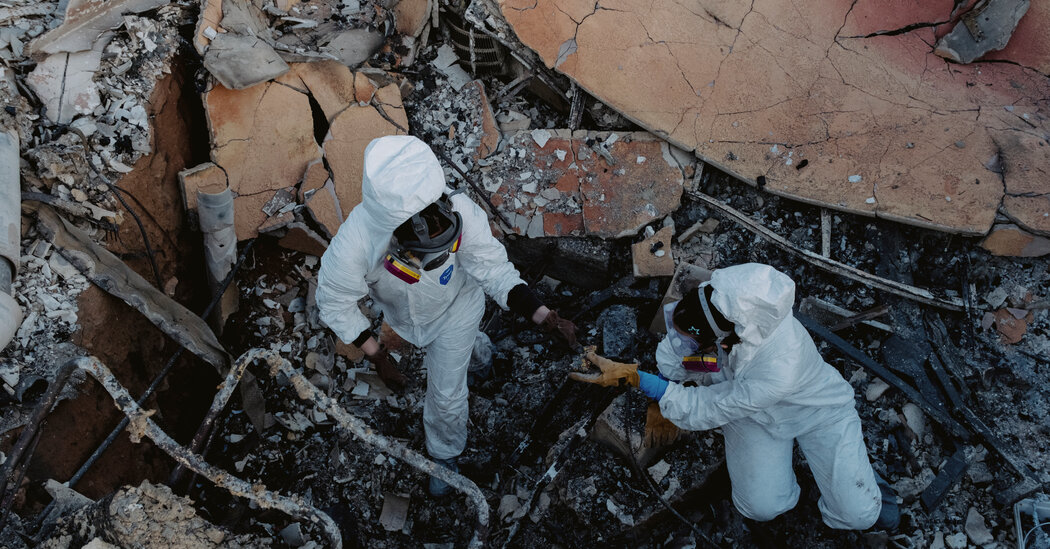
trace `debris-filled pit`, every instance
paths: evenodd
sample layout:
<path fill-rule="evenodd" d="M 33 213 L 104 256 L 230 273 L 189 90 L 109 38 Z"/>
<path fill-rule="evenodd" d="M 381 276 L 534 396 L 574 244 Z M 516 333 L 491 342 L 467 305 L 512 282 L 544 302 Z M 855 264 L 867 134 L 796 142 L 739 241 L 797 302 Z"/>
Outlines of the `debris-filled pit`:
<path fill-rule="evenodd" d="M 850 146 L 859 119 L 843 120 L 851 108 L 816 110 L 831 149 L 788 144 L 804 130 L 773 138 L 778 125 L 803 124 L 783 116 L 757 120 L 698 65 L 677 63 L 673 77 L 714 80 L 689 92 L 709 103 L 663 105 L 683 96 L 651 87 L 668 80 L 660 55 L 618 44 L 628 74 L 649 62 L 653 79 L 629 90 L 594 48 L 595 32 L 625 40 L 637 29 L 615 23 L 627 8 L 426 0 L 387 2 L 308 1 L 77 2 L 10 0 L 0 4 L 0 183 L 20 185 L 20 219 L 8 211 L 12 249 L 0 251 L 16 274 L 0 310 L 12 336 L 0 355 L 3 457 L 0 544 L 6 547 L 320 547 L 340 541 L 346 547 L 574 546 L 687 547 L 1050 547 L 1046 485 L 1050 480 L 1050 244 L 1046 98 L 1029 102 L 1050 80 L 1016 44 L 968 62 L 949 24 L 876 23 L 847 10 L 835 41 L 846 51 L 860 35 L 949 57 L 957 74 L 979 65 L 991 75 L 968 76 L 989 90 L 966 96 L 976 107 L 1009 113 L 960 131 L 954 110 L 943 137 L 900 126 L 889 140 L 907 150 L 943 147 L 944 181 L 898 152 Z M 431 497 L 423 416 L 428 384 L 423 351 L 398 336 L 367 297 L 360 308 L 409 381 L 403 391 L 387 386 L 363 351 L 325 326 L 317 301 L 321 256 L 362 196 L 363 153 L 373 137 L 408 134 L 432 146 L 449 184 L 479 204 L 522 278 L 545 305 L 576 324 L 579 345 L 656 373 L 655 350 L 664 333 L 662 307 L 721 268 L 746 263 L 767 263 L 795 280 L 795 315 L 809 331 L 822 355 L 853 388 L 871 466 L 897 493 L 902 521 L 895 530 L 838 531 L 825 526 L 817 503 L 821 495 L 800 449 L 792 460 L 802 494 L 796 507 L 766 523 L 745 519 L 734 505 L 721 430 L 684 432 L 671 444 L 651 448 L 644 439 L 648 399 L 637 390 L 580 384 L 567 376 L 586 368 L 578 348 L 488 298 L 469 370 L 468 436 L 451 496 Z M 1050 11 L 1034 4 L 1027 15 L 999 14 L 1007 39 L 1032 41 L 1031 26 L 1050 18 Z M 762 29 L 723 6 L 707 6 L 709 18 L 743 37 Z M 673 32 L 646 30 L 646 39 L 677 55 Z M 958 9 L 914 21 L 976 22 Z M 915 94 L 935 112 L 941 95 L 933 83 Z M 833 58 L 839 78 L 875 85 Z M 673 7 L 636 18 L 667 26 Z M 755 126 L 769 127 L 769 138 L 733 137 Z M 572 40 L 559 41 L 563 15 L 577 28 Z M 765 87 L 749 90 L 733 75 L 740 96 L 764 97 Z M 726 72 L 747 73 L 749 65 L 732 59 Z M 695 133 L 679 132 L 687 115 Z M 974 169 L 983 187 L 968 187 Z M 772 0 L 761 11 L 785 9 Z"/>

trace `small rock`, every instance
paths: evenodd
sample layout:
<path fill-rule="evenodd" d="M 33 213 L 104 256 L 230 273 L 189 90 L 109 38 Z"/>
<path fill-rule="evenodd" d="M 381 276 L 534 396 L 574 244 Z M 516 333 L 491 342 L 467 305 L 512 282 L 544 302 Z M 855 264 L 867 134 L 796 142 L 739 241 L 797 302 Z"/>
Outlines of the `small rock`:
<path fill-rule="evenodd" d="M 384 494 L 384 501 L 380 517 L 380 523 L 385 530 L 390 531 L 400 531 L 404 527 L 407 517 L 410 500 L 406 497 L 390 493 Z"/>
<path fill-rule="evenodd" d="M 966 534 L 962 533 L 955 533 L 944 539 L 948 547 L 952 549 L 965 549 L 967 546 L 967 538 Z"/>
<path fill-rule="evenodd" d="M 984 517 L 973 507 L 968 510 L 965 526 L 966 536 L 975 544 L 979 546 L 985 545 L 994 541 L 994 537 L 989 530 L 985 523 Z"/>
<path fill-rule="evenodd" d="M 928 549 L 944 549 L 945 547 L 944 535 L 941 531 L 937 531 Z"/>
<path fill-rule="evenodd" d="M 1004 287 L 999 287 L 994 290 L 985 296 L 985 301 L 994 309 L 999 308 L 1005 301 L 1008 296 L 1008 292 Z"/>
<path fill-rule="evenodd" d="M 926 424 L 924 415 L 920 408 L 913 403 L 909 402 L 902 407 L 902 414 L 904 415 L 906 423 L 909 429 L 921 440 L 925 431 Z"/>
<path fill-rule="evenodd" d="M 540 148 L 543 148 L 551 137 L 552 135 L 550 131 L 545 129 L 536 129 L 531 131 L 531 135 L 533 139 Z"/>
<path fill-rule="evenodd" d="M 670 469 L 670 464 L 664 460 L 662 460 L 647 469 L 650 475 L 658 485 L 665 476 L 666 476 Z"/>
<path fill-rule="evenodd" d="M 873 402 L 882 396 L 890 387 L 886 382 L 881 379 L 874 379 L 869 385 L 865 393 L 865 397 L 869 402 Z"/>
<path fill-rule="evenodd" d="M 517 497 L 513 494 L 506 494 L 501 498 L 497 513 L 502 521 L 513 517 L 521 507 L 521 504 Z"/>
<path fill-rule="evenodd" d="M 300 547 L 306 543 L 301 530 L 300 524 L 297 522 L 291 524 L 282 530 L 281 530 L 279 534 L 284 541 L 284 542 L 293 547 Z"/>

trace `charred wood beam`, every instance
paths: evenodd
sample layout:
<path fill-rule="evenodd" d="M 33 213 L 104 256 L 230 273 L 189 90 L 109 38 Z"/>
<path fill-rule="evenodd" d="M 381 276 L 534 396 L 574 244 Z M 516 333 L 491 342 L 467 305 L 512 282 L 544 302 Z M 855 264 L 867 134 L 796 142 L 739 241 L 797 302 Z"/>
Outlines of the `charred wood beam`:
<path fill-rule="evenodd" d="M 959 449 L 951 456 L 931 483 L 921 494 L 920 499 L 923 507 L 927 512 L 931 512 L 938 507 L 951 488 L 960 479 L 970 465 L 970 460 L 967 455 L 965 447 Z"/>
<path fill-rule="evenodd" d="M 933 405 L 914 388 L 884 366 L 876 362 L 854 346 L 804 314 L 796 312 L 795 317 L 806 328 L 815 335 L 819 337 L 859 364 L 903 393 L 910 400 L 920 407 L 924 412 L 941 425 L 954 436 L 964 441 L 968 441 L 971 437 L 971 433 L 954 419 L 938 407 Z"/>
<path fill-rule="evenodd" d="M 957 298 L 938 298 L 927 290 L 877 276 L 848 265 L 836 261 L 811 251 L 799 248 L 771 230 L 753 220 L 745 214 L 712 197 L 698 191 L 685 190 L 685 195 L 709 205 L 750 231 L 768 240 L 775 245 L 813 265 L 832 273 L 901 297 L 938 308 L 955 311 L 964 310 L 964 303 Z"/>
<path fill-rule="evenodd" d="M 410 465 L 426 475 L 437 477 L 465 495 L 474 507 L 477 514 L 477 524 L 469 546 L 473 548 L 480 548 L 484 546 L 489 532 L 489 507 L 484 495 L 474 482 L 463 476 L 435 463 L 401 444 L 376 432 L 361 420 L 347 413 L 337 402 L 314 386 L 285 359 L 271 351 L 262 351 L 259 356 L 268 362 L 272 378 L 281 373 L 288 378 L 300 399 L 312 402 L 322 411 L 335 420 L 343 428 L 365 443 Z"/>
<path fill-rule="evenodd" d="M 95 357 L 75 359 L 77 367 L 94 377 L 111 396 L 117 407 L 129 420 L 129 435 L 132 441 L 138 443 L 144 436 L 183 466 L 208 479 L 218 487 L 225 489 L 235 496 L 249 499 L 260 507 L 277 510 L 301 520 L 316 524 L 321 528 L 333 548 L 342 548 L 342 539 L 338 526 L 327 514 L 305 503 L 301 498 L 284 496 L 271 491 L 258 484 L 254 485 L 209 464 L 201 457 L 175 442 L 149 418 L 154 413 L 143 410 L 113 375 L 111 371 Z M 230 372 L 231 376 L 241 374 L 248 361 L 241 364 L 241 372 Z"/>

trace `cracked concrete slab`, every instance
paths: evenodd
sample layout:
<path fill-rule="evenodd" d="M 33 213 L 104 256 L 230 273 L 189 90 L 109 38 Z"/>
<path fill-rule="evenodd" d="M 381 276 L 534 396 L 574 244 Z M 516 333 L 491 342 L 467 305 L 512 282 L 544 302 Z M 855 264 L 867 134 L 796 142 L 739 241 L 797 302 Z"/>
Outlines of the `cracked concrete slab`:
<path fill-rule="evenodd" d="M 940 0 L 920 5 L 903 2 L 894 10 L 874 1 L 789 3 L 779 0 L 756 0 L 750 3 L 705 0 L 688 4 L 662 0 L 642 5 L 624 0 L 604 1 L 501 0 L 500 10 L 521 41 L 589 92 L 645 128 L 726 171 L 775 194 L 834 208 L 951 232 L 979 235 L 989 232 L 999 207 L 1027 229 L 1049 235 L 1047 225 L 1037 223 L 1045 209 L 1015 198 L 1027 183 L 1022 173 L 1050 170 L 1050 157 L 1039 153 L 1050 146 L 1050 78 L 1039 67 L 1010 63 L 949 64 L 932 52 L 939 36 L 949 31 L 953 2 Z M 1018 39 L 1028 24 L 1045 30 L 1050 14 L 1034 5 L 1018 27 Z M 1050 41 L 1029 36 L 1029 61 L 1048 57 Z M 985 166 L 999 155 L 1003 168 L 996 172 Z M 564 46 L 571 42 L 574 52 L 566 54 Z"/>
<path fill-rule="evenodd" d="M 217 83 L 204 97 L 212 144 L 211 156 L 215 169 L 223 172 L 236 196 L 235 201 L 238 239 L 254 237 L 268 217 L 288 212 L 280 205 L 274 209 L 271 200 L 282 191 L 289 192 L 289 201 L 305 204 L 310 217 L 322 234 L 333 235 L 345 213 L 360 201 L 361 164 L 365 147 L 375 137 L 407 132 L 408 124 L 397 83 L 384 83 L 383 87 L 366 75 L 335 62 L 291 63 L 288 71 L 276 79 L 240 90 L 231 90 Z M 323 135 L 323 143 L 316 141 Z"/>
<path fill-rule="evenodd" d="M 534 130 L 519 132 L 511 136 L 502 157 L 494 157 L 493 169 L 482 178 L 486 188 L 493 192 L 492 201 L 514 226 L 515 232 L 531 237 L 579 235 L 590 235 L 612 238 L 634 234 L 643 226 L 668 214 L 678 207 L 683 190 L 683 171 L 672 156 L 667 143 L 644 131 L 622 134 L 561 130 Z"/>

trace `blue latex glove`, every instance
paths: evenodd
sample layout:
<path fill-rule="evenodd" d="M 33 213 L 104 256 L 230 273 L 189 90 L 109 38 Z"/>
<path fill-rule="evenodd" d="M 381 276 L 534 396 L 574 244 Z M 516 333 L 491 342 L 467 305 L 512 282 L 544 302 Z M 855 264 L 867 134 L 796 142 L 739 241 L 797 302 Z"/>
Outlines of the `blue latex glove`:
<path fill-rule="evenodd" d="M 659 401 L 669 385 L 668 381 L 659 376 L 650 374 L 642 371 L 638 371 L 639 379 L 639 388 L 649 397 L 655 400 Z"/>

